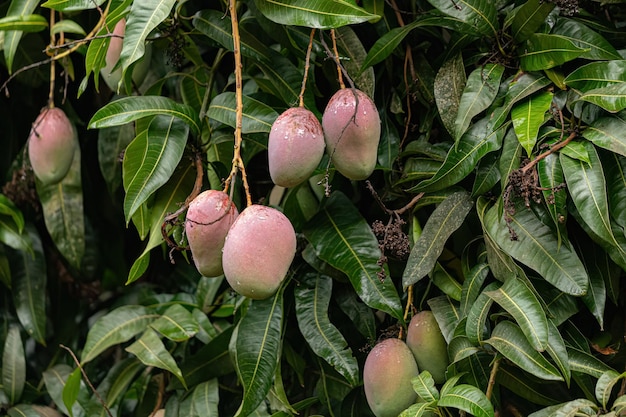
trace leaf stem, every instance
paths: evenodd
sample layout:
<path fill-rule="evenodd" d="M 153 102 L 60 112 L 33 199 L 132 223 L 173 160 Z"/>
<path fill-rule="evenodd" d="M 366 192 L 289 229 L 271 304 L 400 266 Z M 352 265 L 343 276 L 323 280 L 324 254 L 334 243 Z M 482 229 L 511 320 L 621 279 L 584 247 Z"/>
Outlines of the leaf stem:
<path fill-rule="evenodd" d="M 312 28 L 311 30 L 309 42 L 307 49 L 305 60 L 304 72 L 299 99 L 299 107 L 304 107 L 304 96 L 308 74 L 310 66 L 310 58 L 313 44 L 313 40 L 315 32 L 315 28 Z"/>
<path fill-rule="evenodd" d="M 235 64 L 234 73 L 235 71 L 236 119 L 234 153 L 231 171 L 225 182 L 224 192 L 227 191 L 233 178 L 239 170 L 242 174 L 242 180 L 246 197 L 246 205 L 251 206 L 252 202 L 244 164 L 241 157 L 242 137 L 243 103 L 243 83 L 239 28 L 236 5 L 236 0 L 230 0 L 229 7 L 232 25 L 233 47 Z"/>

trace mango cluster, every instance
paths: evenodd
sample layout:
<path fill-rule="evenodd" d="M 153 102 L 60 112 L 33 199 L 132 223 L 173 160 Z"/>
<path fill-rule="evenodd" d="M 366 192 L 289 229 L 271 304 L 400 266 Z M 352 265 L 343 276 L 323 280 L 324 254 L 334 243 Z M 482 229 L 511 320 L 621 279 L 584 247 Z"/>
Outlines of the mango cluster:
<path fill-rule="evenodd" d="M 377 158 L 377 152 L 381 131 L 380 117 L 374 102 L 363 92 L 354 88 L 346 88 L 338 91 L 331 97 L 324 111 L 321 124 L 312 112 L 302 107 L 288 109 L 279 116 L 272 126 L 268 141 L 268 159 L 270 175 L 275 184 L 285 187 L 294 187 L 309 178 L 322 160 L 325 148 L 337 170 L 346 177 L 353 180 L 361 180 L 369 177 L 374 170 Z"/>
<path fill-rule="evenodd" d="M 250 205 L 240 213 L 228 195 L 221 191 L 207 190 L 198 195 L 190 204 L 186 215 L 185 230 L 196 268 L 203 275 L 209 277 L 224 275 L 233 289 L 240 294 L 253 299 L 264 299 L 273 295 L 278 289 L 285 278 L 296 251 L 296 237 L 294 229 L 287 217 L 277 209 L 257 204 Z"/>
<path fill-rule="evenodd" d="M 418 376 L 420 371 L 429 371 L 437 384 L 445 383 L 445 372 L 449 362 L 446 342 L 433 313 L 425 310 L 413 316 L 408 327 L 406 341 L 396 338 L 386 339 L 376 345 L 369 353 L 366 359 L 363 372 L 364 388 L 368 404 L 376 417 L 396 417 L 416 401 L 417 395 L 413 388 L 412 379 Z"/>

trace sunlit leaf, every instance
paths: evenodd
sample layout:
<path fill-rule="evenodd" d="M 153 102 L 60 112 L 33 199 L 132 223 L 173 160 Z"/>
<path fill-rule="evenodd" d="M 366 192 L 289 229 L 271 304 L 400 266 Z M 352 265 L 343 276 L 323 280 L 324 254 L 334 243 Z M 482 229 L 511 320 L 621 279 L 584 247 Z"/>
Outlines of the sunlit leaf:
<path fill-rule="evenodd" d="M 43 16 L 36 14 L 30 14 L 32 15 L 9 16 L 0 18 L 0 31 L 13 31 L 34 32 L 38 32 L 44 30 L 48 27 L 48 21 Z"/>
<path fill-rule="evenodd" d="M 63 389 L 62 396 L 63 402 L 68 412 L 71 417 L 73 416 L 72 408 L 76 402 L 78 398 L 79 393 L 81 385 L 81 380 L 82 376 L 80 368 L 76 368 L 70 373 L 65 382 Z"/>
<path fill-rule="evenodd" d="M 467 384 L 461 384 L 453 387 L 444 394 L 443 392 L 437 404 L 437 405 L 443 407 L 453 407 L 464 411 L 478 417 L 493 417 L 494 411 L 492 404 L 483 392 L 475 386 Z"/>
<path fill-rule="evenodd" d="M 610 112 L 614 113 L 626 108 L 626 83 L 615 83 L 608 86 L 593 89 L 587 91 L 580 96 L 578 100 L 585 101 L 596 105 Z"/>
<path fill-rule="evenodd" d="M 496 108 L 492 111 L 490 124 L 492 129 L 498 128 L 506 120 L 513 105 L 528 96 L 552 83 L 548 78 L 537 73 L 527 72 L 517 74 L 515 78 L 509 83 L 504 102 L 501 106 Z"/>
<path fill-rule="evenodd" d="M 361 299 L 369 306 L 387 312 L 397 318 L 402 318 L 402 307 L 396 290 L 392 282 L 382 282 L 378 275 L 381 269 L 377 263 L 380 256 L 380 250 L 377 240 L 369 226 L 357 210 L 342 192 L 333 192 L 320 211 L 307 225 L 303 231 L 306 237 L 313 246 L 318 257 L 331 265 L 347 274 L 354 288 Z"/>
<path fill-rule="evenodd" d="M 91 327 L 87 335 L 87 339 L 83 348 L 81 358 L 81 363 L 84 364 L 92 360 L 108 348 L 117 344 L 125 342 L 129 340 L 134 336 L 144 331 L 150 323 L 160 316 L 159 315 L 151 313 L 143 306 L 133 305 L 126 305 L 115 309 L 98 319 Z"/>
<path fill-rule="evenodd" d="M 498 289 L 499 285 L 497 282 L 492 282 L 486 286 L 484 290 L 478 295 L 473 303 L 468 309 L 466 315 L 467 319 L 465 325 L 465 333 L 469 342 L 473 345 L 477 345 L 484 340 L 485 334 L 489 329 L 487 326 L 487 321 L 489 312 L 493 303 L 493 298 L 489 296 L 489 293 Z"/>
<path fill-rule="evenodd" d="M 199 330 L 199 326 L 197 322 L 189 311 L 179 304 L 174 304 L 165 311 L 161 317 L 151 323 L 150 326 L 162 335 L 171 340 L 181 342 L 187 340 L 195 335 Z"/>
<path fill-rule="evenodd" d="M 599 147 L 604 148 L 626 157 L 626 139 L 623 134 L 626 127 L 626 115 L 622 112 L 613 116 L 601 117 L 591 123 L 587 127 L 582 133 L 583 137 Z"/>
<path fill-rule="evenodd" d="M 451 234 L 461 226 L 473 205 L 471 198 L 466 192 L 457 192 L 447 197 L 435 210 L 428 219 L 420 237 L 412 249 L 403 274 L 403 285 L 405 288 L 415 283 L 431 272 L 447 241 Z"/>
<path fill-rule="evenodd" d="M 135 355 L 145 366 L 153 366 L 157 368 L 169 371 L 173 374 L 185 385 L 182 373 L 175 360 L 169 352 L 155 331 L 148 328 L 139 339 L 125 349 L 127 351 Z"/>
<path fill-rule="evenodd" d="M 546 2 L 539 0 L 528 0 L 520 7 L 516 11 L 511 23 L 511 34 L 515 40 L 519 43 L 523 42 L 539 29 L 541 25 L 545 22 L 546 18 L 555 6 L 553 3 Z"/>
<path fill-rule="evenodd" d="M 45 370 L 42 374 L 46 389 L 55 405 L 61 412 L 69 415 L 70 413 L 63 399 L 63 395 L 66 382 L 71 374 L 77 370 L 80 372 L 79 368 L 75 368 L 63 363 L 59 363 Z M 79 402 L 74 402 L 71 408 L 71 412 L 75 417 L 84 415 L 85 411 Z M 79 385 L 78 390 L 87 388 L 80 378 L 78 380 Z M 101 409 L 103 404 L 98 403 Z"/>
<path fill-rule="evenodd" d="M 259 101 L 244 95 L 243 98 L 243 108 L 242 131 L 243 134 L 259 132 L 268 134 L 274 121 L 278 117 L 278 113 L 269 106 Z M 236 124 L 236 103 L 235 94 L 231 92 L 225 92 L 215 97 L 211 102 L 207 112 L 207 116 L 234 128 Z"/>
<path fill-rule="evenodd" d="M 296 311 L 296 316 L 298 320 L 298 326 L 307 343 L 315 353 L 335 368 L 352 385 L 356 387 L 359 383 L 359 366 L 346 341 L 339 331 L 329 320 L 328 313 L 332 289 L 332 279 L 326 276 L 322 276 L 316 273 L 310 273 L 300 279 L 300 285 L 295 289 Z"/>
<path fill-rule="evenodd" d="M 621 59 L 621 55 L 617 51 L 605 38 L 596 31 L 590 28 L 579 21 L 573 19 L 560 16 L 557 21 L 556 25 L 552 29 L 551 33 L 567 39 L 580 48 L 588 50 L 579 56 L 581 58 L 599 60 L 604 60 Z"/>
<path fill-rule="evenodd" d="M 552 100 L 552 93 L 548 92 L 544 92 L 535 95 L 513 107 L 511 111 L 511 117 L 514 129 L 517 137 L 525 150 L 527 155 L 531 155 L 536 142 L 539 129 L 544 122 L 544 116 L 550 107 Z"/>
<path fill-rule="evenodd" d="M 435 385 L 434 379 L 433 379 L 431 374 L 427 371 L 422 371 L 418 376 L 412 379 L 412 383 L 414 390 L 423 401 L 430 402 L 437 401 L 439 398 L 439 392 Z"/>
<path fill-rule="evenodd" d="M 595 378 L 600 378 L 604 372 L 613 371 L 615 370 L 599 359 L 581 350 L 568 346 L 567 348 L 569 359 L 569 364 L 572 371 L 579 372 L 589 375 Z"/>
<path fill-rule="evenodd" d="M 334 0 L 331 2 L 323 0 L 255 0 L 255 3 L 259 10 L 269 19 L 279 24 L 286 25 L 302 26 L 321 29 L 326 29 L 335 28 L 346 25 L 379 20 L 380 16 L 372 14 L 351 2 L 343 0 Z"/>
<path fill-rule="evenodd" d="M 626 60 L 612 60 L 610 61 L 593 62 L 578 67 L 566 76 L 564 80 L 566 85 L 578 90 L 584 92 L 597 88 L 606 87 L 613 84 L 626 82 Z"/>
<path fill-rule="evenodd" d="M 535 71 L 552 68 L 574 59 L 591 50 L 578 47 L 572 42 L 566 38 L 556 35 L 539 33 L 535 33 L 528 38 L 524 47 L 520 54 L 520 64 L 522 69 L 526 71 Z"/>
<path fill-rule="evenodd" d="M 475 31 L 483 35 L 490 36 L 496 36 L 498 32 L 499 28 L 496 5 L 492 2 L 485 0 L 458 0 L 454 2 L 443 0 L 428 0 L 430 4 L 443 13 L 454 17 L 473 27 Z"/>
<path fill-rule="evenodd" d="M 257 300 L 251 301 L 245 316 L 241 320 L 233 333 L 229 350 L 244 390 L 242 401 L 235 416 L 247 416 L 258 407 L 270 390 L 281 346 L 281 332 L 283 316 L 283 292 L 281 288 L 276 295 L 265 300 Z"/>

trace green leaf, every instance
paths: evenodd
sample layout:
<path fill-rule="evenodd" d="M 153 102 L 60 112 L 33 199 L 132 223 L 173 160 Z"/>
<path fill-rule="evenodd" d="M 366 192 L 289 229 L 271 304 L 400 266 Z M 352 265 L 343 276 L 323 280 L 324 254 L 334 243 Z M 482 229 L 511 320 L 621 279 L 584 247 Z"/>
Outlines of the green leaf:
<path fill-rule="evenodd" d="M 73 416 L 73 406 L 78 398 L 79 393 L 81 385 L 81 378 L 82 376 L 80 368 L 76 368 L 70 373 L 65 382 L 63 389 L 62 396 L 63 402 L 70 416 L 71 417 Z"/>
<path fill-rule="evenodd" d="M 608 409 L 609 401 L 611 397 L 612 391 L 615 385 L 619 380 L 624 378 L 626 375 L 625 373 L 620 374 L 615 371 L 607 371 L 601 375 L 597 382 L 595 392 L 596 398 L 601 404 L 603 409 Z"/>
<path fill-rule="evenodd" d="M 588 102 L 596 105 L 610 112 L 614 113 L 626 108 L 626 83 L 616 83 L 605 87 L 596 88 L 585 92 L 577 99 L 579 100 Z"/>
<path fill-rule="evenodd" d="M 494 291 L 485 292 L 486 294 L 507 311 L 515 320 L 520 327 L 527 340 L 536 351 L 544 351 L 548 342 L 548 324 L 546 316 L 542 306 L 535 295 L 522 280 L 515 277 L 509 277 L 502 287 Z"/>
<path fill-rule="evenodd" d="M 46 260 L 41 240 L 34 227 L 27 222 L 25 229 L 32 244 L 32 253 L 21 251 L 8 251 L 11 275 L 11 284 L 13 301 L 19 321 L 28 334 L 41 344 L 45 346 L 46 332 L 46 291 L 47 283 Z"/>
<path fill-rule="evenodd" d="M 473 184 L 471 194 L 473 198 L 489 192 L 494 186 L 500 182 L 501 176 L 499 164 L 500 162 L 500 155 L 496 153 L 491 153 L 480 160 L 476 169 L 475 180 Z"/>
<path fill-rule="evenodd" d="M 626 157 L 626 139 L 623 134 L 626 127 L 626 116 L 623 112 L 613 116 L 601 117 L 589 124 L 586 129 L 582 132 L 583 137 L 597 146 L 619 154 Z"/>
<path fill-rule="evenodd" d="M 274 22 L 283 25 L 303 26 L 312 28 L 323 29 L 337 28 L 341 26 L 360 23 L 369 21 L 373 22 L 379 20 L 380 16 L 368 12 L 364 9 L 351 2 L 343 0 L 334 0 L 330 2 L 323 0 L 255 0 L 256 5 L 263 15 Z"/>
<path fill-rule="evenodd" d="M 347 289 L 336 294 L 336 299 L 338 304 L 341 309 L 350 319 L 358 331 L 368 340 L 376 340 L 376 319 L 372 310 L 358 298 L 357 294 L 349 289 Z"/>
<path fill-rule="evenodd" d="M 428 402 L 418 402 L 412 405 L 401 413 L 398 417 L 432 417 L 436 416 L 435 412 L 437 409 L 437 404 Z"/>
<path fill-rule="evenodd" d="M 235 416 L 247 416 L 256 409 L 265 398 L 271 387 L 281 347 L 281 332 L 283 317 L 283 292 L 281 288 L 275 296 L 265 300 L 257 300 L 251 301 L 246 314 L 238 324 L 232 336 L 229 350 L 243 388 L 243 398 Z"/>
<path fill-rule="evenodd" d="M 467 339 L 472 345 L 472 346 L 477 345 L 483 341 L 485 331 L 489 329 L 486 325 L 490 309 L 493 303 L 493 299 L 488 294 L 498 288 L 499 284 L 496 282 L 492 282 L 486 286 L 484 290 L 477 296 L 475 300 L 469 308 L 466 315 L 467 319 L 465 323 L 465 332 Z"/>
<path fill-rule="evenodd" d="M 352 79 L 356 87 L 365 93 L 369 97 L 374 97 L 375 91 L 375 73 L 373 68 L 368 68 L 367 70 L 361 71 L 365 59 L 367 54 L 365 49 L 358 36 L 353 29 L 347 26 L 336 29 L 337 47 L 343 61 L 342 63 L 345 69 Z"/>
<path fill-rule="evenodd" d="M 64 33 L 69 33 L 81 35 L 85 36 L 86 34 L 85 30 L 76 22 L 72 20 L 67 19 L 63 19 L 55 23 L 53 27 L 51 32 L 55 34 Z"/>
<path fill-rule="evenodd" d="M 538 219 L 533 212 L 521 206 L 510 219 L 510 224 L 507 223 L 503 215 L 499 215 L 500 210 L 497 205 L 488 210 L 484 201 L 479 200 L 478 211 L 485 231 L 491 240 L 495 243 L 507 254 L 536 271 L 547 281 L 567 294 L 576 295 L 582 295 L 586 292 L 588 284 L 588 277 L 580 260 L 573 250 L 565 246 L 559 246 L 558 241 L 549 228 Z M 517 239 L 511 241 L 511 232 L 509 228 L 516 233 Z"/>
<path fill-rule="evenodd" d="M 179 304 L 174 304 L 165 311 L 161 317 L 151 323 L 150 326 L 159 333 L 172 341 L 181 342 L 189 339 L 199 332 L 199 325 L 190 312 Z"/>
<path fill-rule="evenodd" d="M 359 367 L 355 358 L 345 339 L 339 331 L 329 320 L 328 311 L 333 286 L 331 278 L 314 273 L 309 273 L 299 279 L 300 285 L 295 288 L 296 314 L 300 331 L 314 353 L 326 361 L 338 371 L 353 386 L 358 386 L 360 382 Z"/>
<path fill-rule="evenodd" d="M 615 48 L 601 35 L 596 31 L 590 28 L 579 21 L 561 16 L 557 20 L 556 24 L 552 29 L 552 33 L 570 41 L 578 47 L 588 50 L 579 56 L 581 58 L 596 60 L 618 60 L 622 58 Z"/>
<path fill-rule="evenodd" d="M 7 410 L 8 416 L 11 417 L 41 417 L 41 415 L 35 410 L 34 406 L 27 404 L 19 404 Z"/>
<path fill-rule="evenodd" d="M 439 398 L 439 392 L 435 385 L 434 379 L 433 379 L 431 374 L 427 371 L 422 371 L 417 377 L 413 378 L 411 382 L 414 390 L 418 395 L 420 399 L 426 402 L 436 402 Z"/>
<path fill-rule="evenodd" d="M 257 133 L 269 133 L 274 120 L 278 117 L 278 113 L 269 106 L 259 101 L 244 95 L 243 98 L 243 107 L 242 134 Z M 236 102 L 235 93 L 231 92 L 225 92 L 213 98 L 210 104 L 207 112 L 207 116 L 234 128 L 236 124 Z"/>
<path fill-rule="evenodd" d="M 9 327 L 4 344 L 2 358 L 2 379 L 3 389 L 9 398 L 10 404 L 14 404 L 18 402 L 22 396 L 26 380 L 26 362 L 25 355 L 19 328 L 18 326 L 14 325 Z"/>
<path fill-rule="evenodd" d="M 34 32 L 38 32 L 44 30 L 48 27 L 48 22 L 43 16 L 36 14 L 29 14 L 31 15 L 8 16 L 0 18 L 0 31 L 13 31 Z"/>
<path fill-rule="evenodd" d="M 421 182 L 409 191 L 422 191 L 429 192 L 438 191 L 456 184 L 467 176 L 473 170 L 480 159 L 488 153 L 499 149 L 506 129 L 502 128 L 492 132 L 487 119 L 482 119 L 470 127 L 470 128 L 461 138 L 456 146 L 452 146 L 449 151 L 444 162 L 432 178 Z"/>
<path fill-rule="evenodd" d="M 533 348 L 519 327 L 511 321 L 501 321 L 494 327 L 490 338 L 484 342 L 491 345 L 505 357 L 522 369 L 536 376 L 545 380 L 563 380 L 558 370 L 549 361 Z"/>
<path fill-rule="evenodd" d="M 148 1 L 133 2 L 129 13 L 127 17 L 123 46 L 119 58 L 124 75 L 131 64 L 139 60 L 145 53 L 145 43 L 148 36 L 157 26 L 167 18 L 176 1 L 174 0 L 152 0 Z M 122 79 L 125 79 L 123 74 Z"/>
<path fill-rule="evenodd" d="M 597 405 L 587 399 L 580 398 L 569 402 L 551 406 L 530 414 L 529 417 L 542 417 L 563 416 L 567 417 L 572 416 L 583 416 L 598 415 Z"/>
<path fill-rule="evenodd" d="M 84 10 L 93 9 L 102 5 L 106 1 L 102 0 L 48 0 L 42 4 L 42 7 L 46 7 L 62 12 L 67 12 Z"/>
<path fill-rule="evenodd" d="M 336 190 L 325 202 L 319 213 L 305 226 L 303 232 L 308 241 L 312 244 L 318 257 L 335 268 L 347 274 L 350 281 L 359 296 L 368 306 L 387 312 L 393 317 L 401 319 L 403 315 L 403 310 L 396 290 L 392 282 L 381 282 L 378 275 L 382 268 L 376 263 L 381 255 L 377 240 L 368 224 L 345 195 Z"/>
<path fill-rule="evenodd" d="M 135 355 L 145 366 L 153 366 L 157 368 L 169 371 L 177 377 L 186 388 L 182 373 L 175 360 L 169 352 L 155 331 L 148 328 L 139 339 L 125 349 L 127 351 Z"/>
<path fill-rule="evenodd" d="M 99 129 L 98 134 L 98 160 L 101 174 L 106 182 L 110 194 L 114 195 L 118 188 L 122 186 L 122 171 L 120 157 L 128 145 L 134 138 L 134 129 L 132 124 L 127 124 L 123 125 Z"/>
<path fill-rule="evenodd" d="M 606 87 L 610 85 L 622 83 L 626 82 L 626 60 L 612 60 L 610 61 L 594 62 L 584 65 L 578 67 L 568 75 L 564 80 L 566 85 L 579 91 L 584 92 L 598 88 Z"/>
<path fill-rule="evenodd" d="M 443 0 L 428 0 L 430 4 L 445 14 L 456 18 L 473 28 L 474 31 L 482 35 L 494 37 L 498 34 L 499 28 L 496 5 L 492 2 L 487 0 L 459 0 L 454 2 Z"/>
<path fill-rule="evenodd" d="M 513 107 L 511 111 L 511 118 L 516 135 L 520 143 L 526 151 L 527 155 L 531 155 L 537 140 L 539 129 L 544 122 L 544 116 L 551 106 L 553 94 L 549 92 L 544 92 L 532 96 L 528 99 Z"/>
<path fill-rule="evenodd" d="M 215 378 L 199 384 L 194 389 L 192 395 L 192 402 L 193 412 L 195 412 L 197 416 L 208 417 L 218 417 L 219 389 L 218 380 Z"/>
<path fill-rule="evenodd" d="M 427 300 L 428 305 L 433 313 L 447 343 L 449 343 L 453 336 L 454 330 L 461 318 L 459 309 L 457 304 L 448 297 L 444 295 L 431 298 Z"/>
<path fill-rule="evenodd" d="M 539 181 L 545 201 L 549 204 L 545 204 L 554 224 L 553 228 L 556 232 L 559 245 L 567 238 L 567 233 L 565 225 L 567 217 L 567 191 L 562 187 L 565 183 L 562 169 L 558 154 L 551 154 L 539 161 L 537 165 L 537 170 Z"/>
<path fill-rule="evenodd" d="M 556 35 L 535 33 L 528 38 L 522 51 L 519 56 L 521 68 L 525 71 L 536 71 L 553 68 L 576 58 L 589 51 L 589 49 L 584 49 L 577 46 L 572 42 L 566 38 Z"/>
<path fill-rule="evenodd" d="M 28 233 L 24 233 L 24 220 L 22 214 L 4 195 L 0 194 L 0 241 L 14 249 L 27 252 L 32 255 L 33 253 L 31 240 Z"/>
<path fill-rule="evenodd" d="M 545 2 L 540 0 L 528 0 L 520 7 L 516 11 L 511 23 L 511 34 L 516 42 L 520 43 L 526 40 L 542 26 L 546 19 L 555 6 L 554 3 Z"/>
<path fill-rule="evenodd" d="M 599 156 L 593 144 L 584 141 L 585 146 L 590 158 L 590 165 L 560 154 L 560 158 L 568 187 L 569 193 L 580 216 L 584 222 L 599 239 L 618 250 L 623 259 L 626 253 L 613 234 L 608 204 L 608 198 L 606 188 L 606 179 Z"/>
<path fill-rule="evenodd" d="M 564 155 L 576 160 L 583 162 L 587 164 L 591 164 L 590 156 L 587 150 L 585 141 L 579 140 L 573 140 L 560 150 L 559 155 Z"/>
<path fill-rule="evenodd" d="M 10 74 L 12 73 L 12 69 L 17 49 L 24 32 L 19 30 L 15 31 L 5 31 L 3 42 L 4 55 L 6 66 Z M 6 17 L 17 17 L 31 15 L 36 9 L 39 4 L 39 0 L 12 0 L 6 13 Z"/>
<path fill-rule="evenodd" d="M 565 343 L 557 327 L 552 319 L 548 319 L 548 343 L 546 347 L 546 352 L 549 354 L 553 361 L 559 369 L 564 378 L 565 382 L 569 385 L 571 376 L 571 372 L 569 364 L 569 357 Z"/>
<path fill-rule="evenodd" d="M 461 53 L 458 53 L 445 62 L 439 69 L 435 78 L 434 84 L 435 100 L 443 125 L 450 134 L 455 135 L 455 123 L 459 110 L 460 99 L 466 84 L 466 77 L 465 70 Z"/>
<path fill-rule="evenodd" d="M 230 326 L 225 329 L 195 353 L 184 360 L 180 365 L 185 380 L 190 387 L 217 377 L 226 375 L 234 371 L 233 364 L 230 357 L 228 347 L 235 326 Z M 178 380 L 174 380 L 179 385 L 174 385 L 177 389 L 182 387 Z"/>
<path fill-rule="evenodd" d="M 87 335 L 87 339 L 83 348 L 81 358 L 81 364 L 84 364 L 92 360 L 109 347 L 125 342 L 129 340 L 136 335 L 144 331 L 152 321 L 159 317 L 159 315 L 150 313 L 145 307 L 137 305 L 126 305 L 115 309 L 98 319 L 91 327 Z"/>
<path fill-rule="evenodd" d="M 147 130 L 140 133 L 128 146 L 124 154 L 123 167 L 123 177 L 126 194 L 124 200 L 124 213 L 127 224 L 142 204 L 155 192 L 169 180 L 181 160 L 187 141 L 189 130 L 187 125 L 174 117 L 158 116 L 151 121 Z"/>
<path fill-rule="evenodd" d="M 563 383 L 546 381 L 524 372 L 519 372 L 519 369 L 501 363 L 496 376 L 496 382 L 510 390 L 514 391 L 523 398 L 528 400 L 537 405 L 551 405 L 557 403 L 560 399 L 560 393 L 558 389 Z"/>
<path fill-rule="evenodd" d="M 504 70 L 504 66 L 497 64 L 487 64 L 474 70 L 469 76 L 465 85 L 458 107 L 458 111 L 454 123 L 453 137 L 457 142 L 467 130 L 471 122 L 473 117 L 477 115 L 489 107 L 498 93 L 500 83 Z"/>
<path fill-rule="evenodd" d="M 197 112 L 192 108 L 183 104 L 178 103 L 169 98 L 161 96 L 132 96 L 118 99 L 109 103 L 97 111 L 89 122 L 89 128 L 101 128 L 121 125 L 146 117 L 162 114 L 179 118 L 187 123 L 191 128 L 194 134 L 199 134 L 201 130 L 200 126 L 201 124 Z"/>
<path fill-rule="evenodd" d="M 57 364 L 45 370 L 42 374 L 47 393 L 61 412 L 65 414 L 70 414 L 63 400 L 64 389 L 69 376 L 74 371 L 78 369 L 73 370 L 68 364 Z M 71 413 L 76 416 L 80 416 L 84 415 L 84 411 L 79 401 L 72 404 Z M 81 379 L 79 377 L 77 383 L 82 385 L 83 389 L 87 387 L 83 384 L 81 384 Z M 98 402 L 101 410 L 102 404 Z M 109 401 L 108 405 L 113 405 Z"/>
<path fill-rule="evenodd" d="M 622 228 L 626 227 L 626 157 L 617 154 L 613 153 L 599 153 L 605 158 L 601 158 L 606 173 L 607 183 L 607 190 L 609 202 L 609 209 L 611 217 Z"/>
<path fill-rule="evenodd" d="M 604 372 L 615 371 L 599 359 L 584 351 L 568 346 L 567 349 L 571 371 L 578 372 L 589 375 L 595 378 L 600 378 Z"/>
<path fill-rule="evenodd" d="M 461 297 L 462 290 L 462 286 L 448 271 L 443 268 L 439 262 L 437 262 L 429 275 L 432 283 L 440 289 L 443 293 L 447 295 L 452 299 L 456 301 L 460 301 Z"/>
<path fill-rule="evenodd" d="M 448 239 L 463 223 L 473 204 L 469 194 L 463 190 L 450 195 L 441 203 L 437 207 L 428 219 L 420 237 L 415 244 L 410 253 L 403 275 L 403 288 L 414 284 L 432 271 Z"/>
<path fill-rule="evenodd" d="M 437 404 L 439 407 L 451 407 L 459 409 L 478 417 L 492 417 L 494 414 L 494 410 L 492 404 L 483 392 L 478 387 L 467 384 L 461 384 L 450 388 L 444 395 L 443 393 Z"/>
<path fill-rule="evenodd" d="M 509 83 L 508 88 L 503 105 L 493 110 L 491 114 L 491 123 L 492 129 L 496 129 L 506 120 L 513 105 L 524 98 L 545 87 L 551 84 L 549 79 L 536 73 L 518 73 L 513 80 Z"/>
<path fill-rule="evenodd" d="M 85 252 L 85 227 L 83 209 L 83 195 L 81 173 L 81 152 L 77 146 L 69 172 L 59 183 L 44 185 L 37 181 L 37 190 L 42 206 L 46 227 L 56 246 L 66 260 L 75 268 L 79 269 Z"/>

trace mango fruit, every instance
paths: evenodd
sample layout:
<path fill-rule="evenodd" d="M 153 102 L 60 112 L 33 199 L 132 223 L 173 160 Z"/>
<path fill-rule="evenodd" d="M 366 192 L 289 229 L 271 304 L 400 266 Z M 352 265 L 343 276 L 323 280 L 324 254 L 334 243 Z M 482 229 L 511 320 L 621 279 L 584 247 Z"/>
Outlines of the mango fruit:
<path fill-rule="evenodd" d="M 45 185 L 55 184 L 62 180 L 67 174 L 71 166 L 78 144 L 78 138 L 76 129 L 63 110 L 57 107 L 51 108 L 46 107 L 40 113 L 33 124 L 28 139 L 28 152 L 30 163 L 37 178 Z"/>
<path fill-rule="evenodd" d="M 238 215 L 238 210 L 227 194 L 217 190 L 208 190 L 201 193 L 190 202 L 186 216 L 185 231 L 195 266 L 203 276 L 211 277 L 223 275 L 222 260 L 222 249 L 228 232 Z"/>
<path fill-rule="evenodd" d="M 364 365 L 363 378 L 366 399 L 372 411 L 376 417 L 396 417 L 416 401 L 417 395 L 413 388 L 411 380 L 419 375 L 418 367 L 410 350 L 404 341 L 396 338 L 390 338 L 378 343 L 368 354 Z"/>
<path fill-rule="evenodd" d="M 449 364 L 447 344 L 433 313 L 428 310 L 424 310 L 413 316 L 409 324 L 407 332 L 406 343 L 412 352 L 421 371 L 425 370 L 430 372 L 436 384 L 445 382 L 445 372 Z"/>
<path fill-rule="evenodd" d="M 268 141 L 268 162 L 271 179 L 277 185 L 288 188 L 295 186 L 307 180 L 319 164 L 323 156 L 325 145 L 322 126 L 315 115 L 304 107 L 295 107 L 287 110 L 277 117 L 271 128 Z"/>
<path fill-rule="evenodd" d="M 116 23 L 112 32 L 113 36 L 110 39 L 105 58 L 105 65 L 99 72 L 107 85 L 112 91 L 117 92 L 122 75 L 122 67 L 115 68 L 120 58 L 123 47 L 123 37 L 125 33 L 126 25 L 126 20 L 123 18 Z M 136 86 L 140 86 L 145 78 L 150 67 L 150 61 L 152 52 L 152 48 L 151 44 L 146 44 L 143 57 L 132 66 L 132 79 Z"/>
<path fill-rule="evenodd" d="M 373 101 L 364 93 L 357 89 L 346 88 L 338 91 L 332 96 L 327 105 L 323 114 L 322 123 L 327 150 L 336 169 L 347 178 L 354 180 L 362 180 L 368 178 L 374 170 L 377 162 L 377 154 L 381 131 L 381 123 L 378 111 Z"/>
<path fill-rule="evenodd" d="M 296 253 L 296 234 L 290 221 L 283 213 L 276 209 L 254 203 L 243 210 L 232 225 L 226 237 L 222 255 L 222 262 L 225 277 L 231 286 L 237 293 L 252 299 L 265 299 L 274 295 L 285 278 Z"/>

